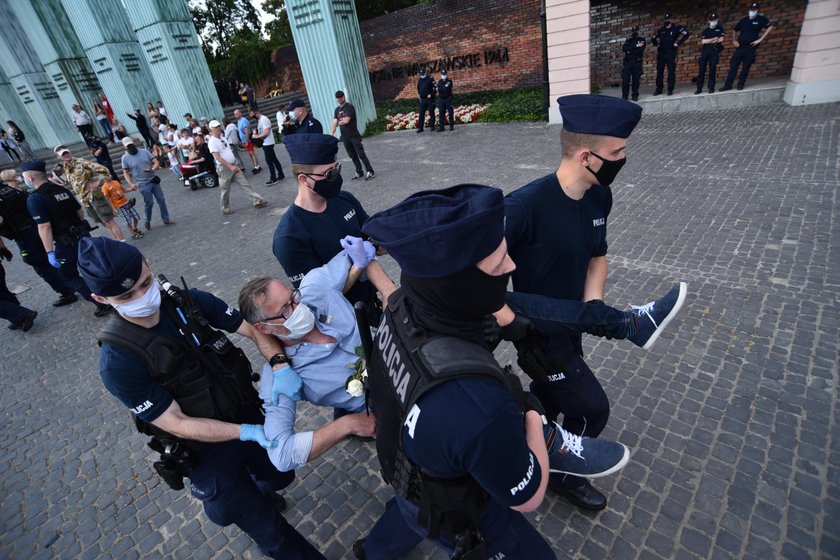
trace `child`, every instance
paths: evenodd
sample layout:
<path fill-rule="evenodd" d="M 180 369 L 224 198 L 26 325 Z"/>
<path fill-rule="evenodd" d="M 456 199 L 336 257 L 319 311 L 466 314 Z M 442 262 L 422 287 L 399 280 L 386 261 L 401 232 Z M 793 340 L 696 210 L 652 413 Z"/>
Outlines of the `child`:
<path fill-rule="evenodd" d="M 131 202 L 125 195 L 126 191 L 120 182 L 111 180 L 105 183 L 102 187 L 102 192 L 109 201 L 117 214 L 122 217 L 127 227 L 132 234 L 132 239 L 139 239 L 144 237 L 144 234 L 138 230 L 139 219 L 139 215 L 134 206 L 132 198 Z M 128 192 L 138 190 L 135 188 L 128 189 Z"/>

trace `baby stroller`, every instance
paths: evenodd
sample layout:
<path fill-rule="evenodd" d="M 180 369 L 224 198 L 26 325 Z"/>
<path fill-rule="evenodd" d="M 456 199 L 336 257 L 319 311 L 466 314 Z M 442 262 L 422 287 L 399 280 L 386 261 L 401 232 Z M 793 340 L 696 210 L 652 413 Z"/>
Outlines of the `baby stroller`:
<path fill-rule="evenodd" d="M 184 185 L 194 191 L 201 187 L 208 188 L 213 188 L 219 186 L 219 180 L 217 174 L 208 170 L 202 170 L 199 164 L 186 163 L 178 165 L 183 175 Z"/>

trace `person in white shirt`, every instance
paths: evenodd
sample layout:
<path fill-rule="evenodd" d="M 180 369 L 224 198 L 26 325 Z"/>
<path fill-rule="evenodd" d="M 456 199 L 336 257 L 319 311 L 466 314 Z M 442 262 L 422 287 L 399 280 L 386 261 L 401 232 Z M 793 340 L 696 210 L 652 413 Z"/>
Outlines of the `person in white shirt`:
<path fill-rule="evenodd" d="M 267 116 L 263 115 L 257 109 L 251 111 L 251 117 L 257 119 L 257 132 L 251 136 L 256 140 L 262 140 L 262 146 L 266 163 L 270 173 L 270 177 L 266 184 L 268 186 L 273 185 L 285 178 L 282 167 L 275 153 L 275 142 L 271 122 Z"/>
<path fill-rule="evenodd" d="M 77 103 L 72 106 L 71 118 L 73 123 L 84 138 L 85 132 L 91 136 L 94 136 L 92 125 L 92 121 L 90 117 Z"/>
<path fill-rule="evenodd" d="M 283 127 L 288 118 L 286 111 L 286 104 L 282 104 L 276 114 L 276 118 L 278 131 L 282 133 Z"/>
<path fill-rule="evenodd" d="M 178 142 L 178 148 L 180 149 L 183 162 L 189 160 L 189 155 L 193 148 L 194 142 L 189 129 L 185 128 L 180 131 L 181 138 Z"/>
<path fill-rule="evenodd" d="M 225 116 L 222 121 L 224 128 L 225 126 L 223 135 L 234 154 L 237 166 L 243 171 L 245 170 L 245 165 L 240 155 L 242 149 L 240 143 L 239 134 L 236 122 Z"/>
<path fill-rule="evenodd" d="M 254 208 L 262 208 L 267 206 L 268 202 L 253 190 L 244 175 L 236 164 L 235 156 L 228 143 L 222 135 L 222 127 L 220 121 L 213 120 L 208 123 L 211 136 L 208 143 L 208 147 L 216 162 L 219 177 L 221 193 L 221 213 L 228 215 L 235 212 L 229 205 L 230 188 L 232 183 L 238 184 L 252 200 Z"/>

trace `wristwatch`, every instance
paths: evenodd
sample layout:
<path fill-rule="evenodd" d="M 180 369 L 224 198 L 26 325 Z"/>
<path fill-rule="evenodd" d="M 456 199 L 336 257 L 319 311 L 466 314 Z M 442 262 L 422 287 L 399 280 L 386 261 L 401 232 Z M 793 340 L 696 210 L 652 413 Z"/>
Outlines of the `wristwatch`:
<path fill-rule="evenodd" d="M 269 359 L 269 364 L 272 368 L 275 366 L 282 364 L 286 364 L 291 363 L 289 359 L 285 354 L 281 353 L 277 353 Z"/>

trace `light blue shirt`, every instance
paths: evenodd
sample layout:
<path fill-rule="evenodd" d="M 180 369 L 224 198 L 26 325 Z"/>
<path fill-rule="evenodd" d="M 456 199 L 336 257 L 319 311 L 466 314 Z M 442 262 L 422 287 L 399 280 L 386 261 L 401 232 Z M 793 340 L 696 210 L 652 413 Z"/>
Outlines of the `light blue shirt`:
<path fill-rule="evenodd" d="M 250 132 L 250 123 L 247 118 L 243 116 L 237 122 L 237 127 L 239 135 L 240 140 L 241 144 L 249 141 L 248 135 L 247 137 L 245 131 L 248 128 Z"/>
<path fill-rule="evenodd" d="M 286 352 L 303 383 L 302 399 L 319 406 L 334 407 L 356 412 L 364 411 L 364 397 L 352 397 L 345 389 L 346 381 L 353 372 L 351 368 L 357 360 L 356 349 L 361 343 L 353 307 L 342 293 L 351 262 L 345 251 L 341 251 L 326 264 L 307 273 L 300 284 L 301 304 L 307 305 L 315 315 L 315 324 L 319 331 L 334 338 L 338 343 L 318 344 L 303 342 L 286 348 Z M 280 445 L 268 451 L 271 461 L 278 470 L 287 471 L 298 468 L 306 463 L 311 452 L 313 431 L 295 432 L 296 402 L 285 396 L 280 396 L 278 405 L 271 404 L 272 368 L 265 362 L 260 374 L 260 396 L 264 402 L 266 417 L 264 429 L 267 437 L 278 441 Z"/>

